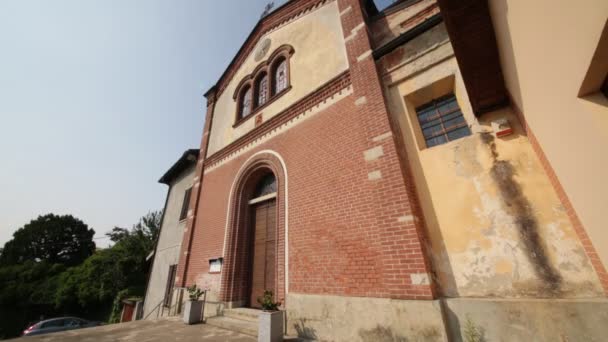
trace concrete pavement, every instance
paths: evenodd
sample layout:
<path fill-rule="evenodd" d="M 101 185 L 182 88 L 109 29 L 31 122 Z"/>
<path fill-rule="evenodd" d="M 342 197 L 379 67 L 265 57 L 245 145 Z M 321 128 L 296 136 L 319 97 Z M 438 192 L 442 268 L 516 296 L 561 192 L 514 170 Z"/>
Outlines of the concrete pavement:
<path fill-rule="evenodd" d="M 150 342 L 180 341 L 187 342 L 193 341 L 218 342 L 228 341 L 231 342 L 248 342 L 258 340 L 254 337 L 244 335 L 223 329 L 204 324 L 188 325 L 174 318 L 151 321 L 138 321 L 126 323 L 115 324 L 98 327 L 74 330 L 43 335 L 20 338 L 12 341 L 35 342 L 106 342 L 127 341 Z"/>

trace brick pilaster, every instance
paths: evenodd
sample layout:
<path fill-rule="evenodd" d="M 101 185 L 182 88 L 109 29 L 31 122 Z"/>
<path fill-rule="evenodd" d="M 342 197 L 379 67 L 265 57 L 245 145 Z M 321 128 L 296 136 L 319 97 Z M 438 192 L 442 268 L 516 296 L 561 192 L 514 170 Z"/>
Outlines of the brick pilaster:
<path fill-rule="evenodd" d="M 383 250 L 382 278 L 390 298 L 417 299 L 431 299 L 435 297 L 434 287 L 423 280 L 431 278 L 430 262 L 425 253 L 424 223 L 409 166 L 399 164 L 398 152 L 403 155 L 404 151 L 398 151 L 394 140 L 380 80 L 372 54 L 372 47 L 363 9 L 359 0 L 338 0 L 339 9 L 344 33 L 353 89 L 353 99 L 358 110 L 354 113 L 365 136 L 365 150 L 360 153 L 364 155 L 373 196 L 375 227 L 370 229 L 371 238 L 370 243 L 378 245 L 378 250 Z"/>
<path fill-rule="evenodd" d="M 197 217 L 197 212 L 199 205 L 200 196 L 202 189 L 205 162 L 213 118 L 216 98 L 215 93 L 215 86 L 205 94 L 207 101 L 207 110 L 205 118 L 205 122 L 202 139 L 201 140 L 199 156 L 196 166 L 196 170 L 191 192 L 186 227 L 183 235 L 175 284 L 182 287 L 186 287 L 187 274 L 192 246 L 192 239 Z"/>

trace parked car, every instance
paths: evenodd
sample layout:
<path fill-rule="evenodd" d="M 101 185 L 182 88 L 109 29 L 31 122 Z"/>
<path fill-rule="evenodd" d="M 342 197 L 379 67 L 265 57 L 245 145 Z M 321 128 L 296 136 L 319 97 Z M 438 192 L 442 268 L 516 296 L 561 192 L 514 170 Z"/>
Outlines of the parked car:
<path fill-rule="evenodd" d="M 58 317 L 60 318 L 47 319 L 34 324 L 29 327 L 23 331 L 22 336 L 27 336 L 43 334 L 62 331 L 84 328 L 97 326 L 102 325 L 102 322 L 94 321 L 89 321 L 84 319 L 73 317 Z"/>

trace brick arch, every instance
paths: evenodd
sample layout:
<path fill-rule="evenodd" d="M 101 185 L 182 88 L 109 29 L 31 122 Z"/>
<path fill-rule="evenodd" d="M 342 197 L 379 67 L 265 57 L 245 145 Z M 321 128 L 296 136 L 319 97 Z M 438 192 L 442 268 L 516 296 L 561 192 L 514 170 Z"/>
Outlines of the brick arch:
<path fill-rule="evenodd" d="M 270 172 L 274 174 L 277 182 L 276 213 L 277 231 L 276 270 L 276 299 L 284 299 L 287 291 L 286 281 L 287 275 L 287 260 L 286 247 L 287 217 L 286 213 L 287 203 L 287 175 L 284 161 L 279 154 L 273 151 L 267 150 L 256 153 L 245 162 L 235 176 L 230 195 L 227 217 L 226 232 L 224 243 L 224 261 L 220 291 L 220 300 L 229 303 L 234 306 L 243 306 L 248 297 L 250 271 L 247 258 L 248 249 L 247 245 L 249 241 L 247 227 L 251 214 L 248 207 L 248 200 L 255 186 L 262 177 Z"/>

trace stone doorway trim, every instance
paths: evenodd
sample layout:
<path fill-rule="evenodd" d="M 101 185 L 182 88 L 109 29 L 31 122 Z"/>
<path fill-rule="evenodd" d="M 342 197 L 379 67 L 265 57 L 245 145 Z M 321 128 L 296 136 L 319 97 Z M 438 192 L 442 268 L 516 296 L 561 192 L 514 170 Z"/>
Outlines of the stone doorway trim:
<path fill-rule="evenodd" d="M 244 225 L 249 217 L 247 208 L 252 200 L 256 202 L 266 200 L 262 198 L 250 199 L 251 187 L 264 173 L 273 172 L 277 182 L 277 191 L 261 197 L 275 198 L 277 205 L 277 248 L 276 291 L 275 298 L 286 298 L 288 291 L 288 188 L 287 171 L 284 160 L 277 152 L 270 150 L 262 150 L 250 156 L 243 164 L 235 176 L 230 192 L 223 249 L 224 263 L 224 268 L 222 273 L 219 299 L 232 307 L 238 307 L 245 303 L 247 296 L 247 283 L 248 271 L 245 267 L 242 253 L 244 240 L 242 235 L 246 233 Z"/>

